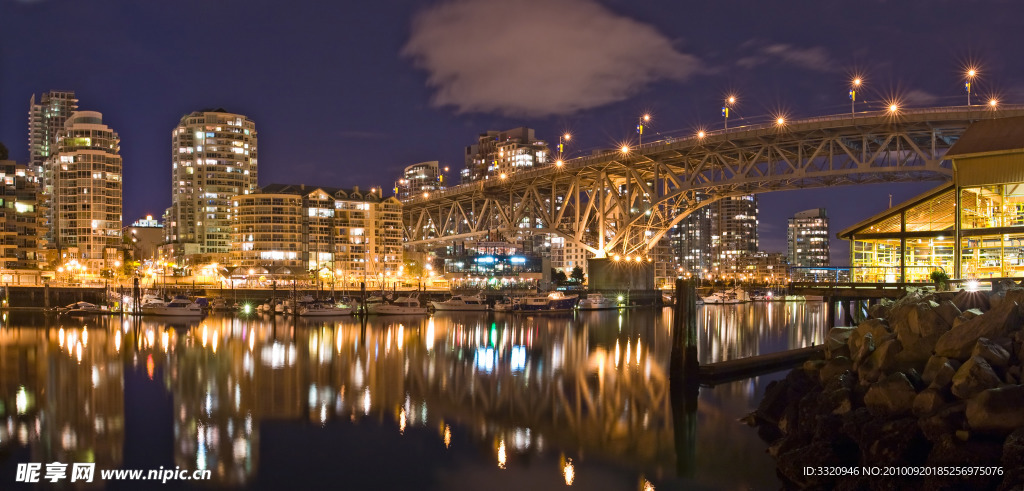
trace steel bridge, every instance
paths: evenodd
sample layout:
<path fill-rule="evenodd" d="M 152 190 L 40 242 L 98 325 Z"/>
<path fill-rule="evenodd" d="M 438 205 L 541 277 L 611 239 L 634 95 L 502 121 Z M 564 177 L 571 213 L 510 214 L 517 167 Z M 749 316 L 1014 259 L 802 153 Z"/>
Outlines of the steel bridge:
<path fill-rule="evenodd" d="M 949 180 L 953 170 L 942 156 L 974 120 L 1024 115 L 1024 105 L 993 108 L 986 106 L 947 107 L 877 111 L 805 119 L 797 121 L 746 126 L 651 142 L 632 148 L 611 150 L 545 167 L 461 185 L 405 202 L 403 216 L 406 236 L 410 245 L 437 243 L 493 235 L 506 239 L 541 233 L 555 234 L 586 248 L 598 257 L 647 253 L 669 229 L 697 209 L 725 197 L 776 191 L 857 184 Z"/>

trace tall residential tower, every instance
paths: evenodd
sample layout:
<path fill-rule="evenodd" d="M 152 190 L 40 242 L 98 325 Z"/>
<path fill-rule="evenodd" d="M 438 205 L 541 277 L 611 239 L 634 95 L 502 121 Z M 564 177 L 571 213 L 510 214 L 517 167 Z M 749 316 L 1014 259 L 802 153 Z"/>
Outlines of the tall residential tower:
<path fill-rule="evenodd" d="M 91 111 L 77 111 L 68 118 L 59 137 L 53 181 L 51 212 L 52 219 L 51 226 L 55 232 L 53 245 L 60 253 L 60 262 L 75 261 L 94 273 L 117 267 L 122 234 L 122 160 L 119 153 L 120 143 L 118 134 L 102 122 L 102 113 Z"/>
<path fill-rule="evenodd" d="M 28 166 L 32 168 L 39 181 L 44 199 L 41 205 L 53 195 L 54 181 L 56 173 L 56 163 L 54 157 L 58 151 L 58 139 L 64 130 L 65 122 L 78 108 L 78 100 L 73 91 L 51 91 L 40 94 L 38 101 L 35 95 L 31 96 L 28 117 L 28 131 L 29 159 Z M 41 248 L 52 247 L 56 231 L 52 207 L 41 207 L 39 212 L 45 215 L 44 241 L 40 244 Z"/>
<path fill-rule="evenodd" d="M 231 197 L 253 193 L 257 188 L 257 134 L 254 122 L 244 115 L 231 113 L 221 109 L 206 109 L 183 116 L 172 134 L 171 156 L 172 168 L 172 206 L 166 210 L 164 223 L 166 245 L 163 252 L 180 265 L 196 265 L 226 260 L 231 244 Z"/>
<path fill-rule="evenodd" d="M 817 267 L 828 266 L 830 262 L 829 235 L 829 221 L 825 208 L 816 208 L 799 212 L 788 219 L 787 240 L 789 265 L 800 267 Z"/>

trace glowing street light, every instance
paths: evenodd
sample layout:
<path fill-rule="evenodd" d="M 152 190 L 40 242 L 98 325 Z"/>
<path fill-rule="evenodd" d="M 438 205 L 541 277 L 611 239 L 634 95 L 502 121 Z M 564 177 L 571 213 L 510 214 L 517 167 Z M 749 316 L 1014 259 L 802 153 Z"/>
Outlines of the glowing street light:
<path fill-rule="evenodd" d="M 571 140 L 571 135 L 569 132 L 559 136 L 558 152 L 559 154 L 559 161 L 561 161 L 564 153 L 564 149 L 565 143 Z"/>
<path fill-rule="evenodd" d="M 500 179 L 504 180 L 507 179 L 507 174 L 503 172 L 503 173 L 500 174 Z"/>
<path fill-rule="evenodd" d="M 736 97 L 732 95 L 727 97 L 722 108 L 722 115 L 724 118 L 724 128 L 728 130 L 728 121 L 730 109 L 735 105 L 736 101 Z"/>
<path fill-rule="evenodd" d="M 559 159 L 555 161 L 556 168 L 557 167 L 561 167 L 565 164 L 564 163 L 562 159 Z"/>
<path fill-rule="evenodd" d="M 855 108 L 856 92 L 862 84 L 862 79 L 859 77 L 855 77 L 851 82 L 851 88 L 849 92 L 849 97 L 851 101 L 851 114 L 855 114 Z"/>
<path fill-rule="evenodd" d="M 977 69 L 973 67 L 969 67 L 965 74 L 966 78 L 965 85 L 965 89 L 967 93 L 967 105 L 970 106 L 971 104 L 970 99 L 971 91 L 971 87 L 974 80 L 977 77 L 978 73 Z"/>
<path fill-rule="evenodd" d="M 779 116 L 776 120 L 776 125 L 782 127 L 780 126 L 784 126 L 786 122 L 784 117 L 783 116 Z"/>
<path fill-rule="evenodd" d="M 994 98 L 991 98 L 988 102 L 989 107 L 993 109 L 995 109 L 998 105 L 998 100 Z"/>
<path fill-rule="evenodd" d="M 645 114 L 641 116 L 640 115 L 637 127 L 637 132 L 639 136 L 639 145 L 642 145 L 642 139 L 644 124 L 650 121 L 651 117 L 649 114 Z"/>
<path fill-rule="evenodd" d="M 899 109 L 899 107 L 897 103 L 891 103 L 888 107 L 888 111 L 890 114 L 894 114 L 898 113 Z"/>
<path fill-rule="evenodd" d="M 706 132 L 703 130 L 699 130 L 697 133 L 697 137 L 700 139 L 702 139 L 706 137 Z"/>
<path fill-rule="evenodd" d="M 630 150 L 629 146 L 628 145 L 624 145 L 620 148 L 620 152 L 624 154 L 628 154 Z"/>

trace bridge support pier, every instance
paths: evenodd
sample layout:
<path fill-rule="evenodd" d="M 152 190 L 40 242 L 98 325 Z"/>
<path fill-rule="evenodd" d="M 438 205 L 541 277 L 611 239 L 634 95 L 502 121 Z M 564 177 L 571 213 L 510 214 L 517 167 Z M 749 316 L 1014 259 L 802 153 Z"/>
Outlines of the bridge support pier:
<path fill-rule="evenodd" d="M 676 301 L 673 315 L 672 346 L 670 365 L 670 390 L 678 475 L 685 477 L 693 477 L 696 469 L 696 458 L 697 406 L 699 391 L 699 366 L 697 344 L 696 307 L 696 286 L 693 280 L 676 279 Z"/>

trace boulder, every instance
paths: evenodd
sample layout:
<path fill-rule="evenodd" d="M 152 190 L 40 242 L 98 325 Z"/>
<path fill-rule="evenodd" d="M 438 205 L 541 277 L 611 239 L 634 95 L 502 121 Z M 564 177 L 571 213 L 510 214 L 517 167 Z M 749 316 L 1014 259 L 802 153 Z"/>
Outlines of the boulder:
<path fill-rule="evenodd" d="M 1014 285 L 1006 289 L 1003 294 L 1003 301 L 1013 301 L 1020 305 L 1024 305 L 1024 288 Z"/>
<path fill-rule="evenodd" d="M 1003 467 L 1004 477 L 1000 489 L 1024 489 L 1024 426 L 1012 432 L 1004 442 L 1001 463 Z"/>
<path fill-rule="evenodd" d="M 958 361 L 936 355 L 929 358 L 922 373 L 922 379 L 925 384 L 931 384 L 939 370 L 946 364 L 955 364 L 953 367 L 953 374 L 960 364 Z"/>
<path fill-rule="evenodd" d="M 935 346 L 935 354 L 962 360 L 968 358 L 976 342 L 980 338 L 985 337 L 990 339 L 1010 337 L 1014 331 L 1020 330 L 1021 324 L 1021 318 L 1015 302 L 1005 302 L 999 307 L 959 325 L 955 329 L 951 329 L 940 336 Z"/>
<path fill-rule="evenodd" d="M 997 387 L 1001 384 L 1001 380 L 986 360 L 978 355 L 967 360 L 957 371 L 953 378 L 951 392 L 956 396 L 962 399 L 969 399 L 983 391 Z"/>
<path fill-rule="evenodd" d="M 862 464 L 871 466 L 902 465 L 923 465 L 931 446 L 918 426 L 916 418 L 908 417 L 885 422 L 881 425 L 880 430 L 862 452 L 863 457 Z"/>
<path fill-rule="evenodd" d="M 916 395 L 912 404 L 912 413 L 919 417 L 928 415 L 933 413 L 949 402 L 945 395 L 945 391 L 929 388 L 922 391 Z"/>
<path fill-rule="evenodd" d="M 822 385 L 828 385 L 831 380 L 848 371 L 853 371 L 853 361 L 844 356 L 838 356 L 828 360 L 828 362 L 819 370 L 819 379 Z"/>
<path fill-rule="evenodd" d="M 936 333 L 940 334 L 948 330 L 951 326 L 952 320 L 959 314 L 959 310 L 952 304 L 948 305 L 953 309 L 945 308 L 940 313 L 940 304 L 933 301 L 917 303 L 912 310 L 907 311 L 906 325 L 911 333 L 921 337 L 927 337 Z M 955 310 L 957 315 L 950 315 Z M 948 315 L 949 321 L 945 320 Z"/>
<path fill-rule="evenodd" d="M 864 398 L 865 406 L 874 412 L 886 415 L 905 415 L 911 412 L 916 393 L 912 384 L 902 372 L 895 372 L 871 386 Z"/>
<path fill-rule="evenodd" d="M 897 366 L 898 360 L 896 355 L 902 350 L 902 346 L 899 340 L 895 339 L 890 339 L 881 344 L 866 360 L 862 362 L 858 368 L 858 376 L 862 384 L 869 384 L 876 381 L 882 376 L 895 370 Z"/>
<path fill-rule="evenodd" d="M 984 292 L 974 291 L 966 291 L 962 290 L 954 297 L 953 302 L 962 312 L 970 309 L 977 309 L 982 312 L 988 311 L 991 306 L 988 297 Z"/>
<path fill-rule="evenodd" d="M 961 315 L 961 311 L 951 300 L 941 300 L 935 310 L 945 323 L 945 324 L 951 328 L 956 318 Z"/>
<path fill-rule="evenodd" d="M 847 343 L 852 353 L 856 353 L 861 349 L 865 335 L 870 333 L 875 343 L 878 343 L 891 333 L 887 322 L 883 319 L 869 319 L 860 323 L 850 335 Z"/>
<path fill-rule="evenodd" d="M 954 377 L 961 365 L 957 360 L 948 359 L 948 361 L 942 364 L 933 374 L 931 382 L 929 382 L 929 387 L 945 391 L 949 391 Z"/>
<path fill-rule="evenodd" d="M 934 443 L 947 436 L 951 435 L 956 431 L 962 429 L 966 424 L 966 403 L 963 401 L 956 401 L 941 407 L 929 414 L 919 418 L 918 424 L 926 438 Z"/>
<path fill-rule="evenodd" d="M 826 358 L 830 359 L 837 355 L 849 356 L 851 351 L 847 344 L 850 337 L 857 328 L 855 327 L 832 327 L 826 336 L 825 341 Z"/>
<path fill-rule="evenodd" d="M 1009 365 L 1010 355 L 1008 351 L 1002 346 L 985 338 L 980 338 L 977 341 L 971 353 L 971 357 L 979 356 L 986 360 L 993 368 L 1005 368 Z"/>
<path fill-rule="evenodd" d="M 963 311 L 952 323 L 952 327 L 955 328 L 961 324 L 983 314 L 983 312 L 976 308 Z"/>
<path fill-rule="evenodd" d="M 983 390 L 974 397 L 967 401 L 966 414 L 968 425 L 972 431 L 1005 435 L 1010 433 L 1018 428 L 1024 427 L 1024 386 L 1017 385 Z"/>
<path fill-rule="evenodd" d="M 869 306 L 867 310 L 868 316 L 871 318 L 886 318 L 888 315 L 890 307 L 888 303 L 884 302 L 875 304 Z"/>
<path fill-rule="evenodd" d="M 868 333 L 858 340 L 856 350 L 851 349 L 852 358 L 855 368 L 857 368 L 869 358 L 875 349 L 875 343 L 874 334 Z"/>

